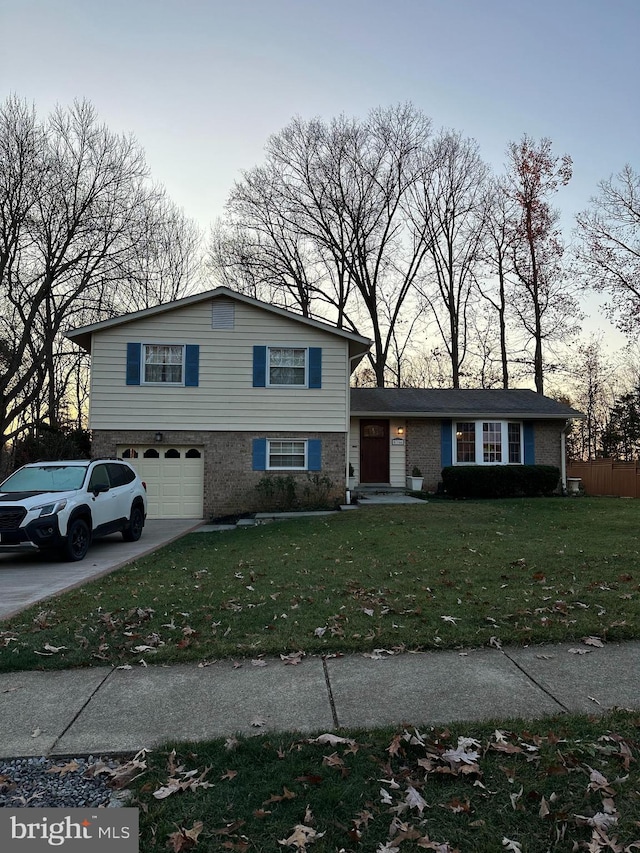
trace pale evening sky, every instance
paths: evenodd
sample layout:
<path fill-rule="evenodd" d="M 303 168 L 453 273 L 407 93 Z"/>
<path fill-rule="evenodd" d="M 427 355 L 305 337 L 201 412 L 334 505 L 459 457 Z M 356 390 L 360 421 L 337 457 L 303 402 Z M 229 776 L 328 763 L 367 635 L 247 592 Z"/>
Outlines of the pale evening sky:
<path fill-rule="evenodd" d="M 57 103 L 68 106 L 74 98 L 90 98 L 103 121 L 114 131 L 133 133 L 145 150 L 154 179 L 164 184 L 172 198 L 204 227 L 221 214 L 228 192 L 242 170 L 262 162 L 264 141 L 296 115 L 328 119 L 340 113 L 363 116 L 373 107 L 409 101 L 432 118 L 435 127 L 449 126 L 477 139 L 484 157 L 499 171 L 507 143 L 526 134 L 551 137 L 556 154 L 569 153 L 574 161 L 574 180 L 556 196 L 568 237 L 573 215 L 585 206 L 600 180 L 619 170 L 627 162 L 640 169 L 638 143 L 640 120 L 640 0 L 225 0 L 0 0 L 0 100 L 13 93 L 34 103 L 42 117 Z M 600 318 L 593 317 L 591 324 L 608 325 Z"/>

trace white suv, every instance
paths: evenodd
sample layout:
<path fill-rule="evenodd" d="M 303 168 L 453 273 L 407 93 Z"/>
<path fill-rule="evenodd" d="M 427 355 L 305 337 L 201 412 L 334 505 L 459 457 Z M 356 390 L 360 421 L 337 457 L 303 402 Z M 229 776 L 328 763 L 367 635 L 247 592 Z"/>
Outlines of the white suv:
<path fill-rule="evenodd" d="M 121 460 L 97 459 L 30 463 L 21 467 L 0 484 L 0 551 L 59 550 L 68 561 L 80 561 L 86 556 L 92 538 L 121 530 L 124 540 L 135 541 L 140 538 L 145 521 L 147 508 L 146 487 L 129 463 Z"/>

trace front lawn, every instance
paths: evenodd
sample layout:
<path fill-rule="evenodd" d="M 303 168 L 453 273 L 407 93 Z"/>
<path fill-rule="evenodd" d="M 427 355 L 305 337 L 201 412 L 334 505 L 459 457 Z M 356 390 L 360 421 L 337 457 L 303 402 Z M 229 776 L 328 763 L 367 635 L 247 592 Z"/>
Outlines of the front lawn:
<path fill-rule="evenodd" d="M 640 719 L 631 713 L 615 712 L 595 720 L 582 716 L 565 716 L 536 722 L 508 721 L 375 731 L 344 731 L 312 737 L 282 733 L 204 743 L 176 743 L 137 758 L 126 770 L 138 775 L 132 804 L 140 808 L 141 848 L 147 851 L 179 851 L 260 853 L 301 850 L 311 853 L 410 853 L 414 851 L 505 853 L 567 853 L 578 850 L 631 852 L 640 849 L 640 783 L 638 734 Z"/>
<path fill-rule="evenodd" d="M 59 668 L 90 665 L 182 662 L 303 652 L 321 654 L 380 649 L 399 650 L 552 642 L 594 636 L 606 641 L 640 637 L 640 501 L 583 498 L 485 501 L 432 501 L 422 505 L 386 506 L 212 534 L 192 534 L 152 555 L 85 586 L 35 606 L 0 626 L 0 670 Z"/>

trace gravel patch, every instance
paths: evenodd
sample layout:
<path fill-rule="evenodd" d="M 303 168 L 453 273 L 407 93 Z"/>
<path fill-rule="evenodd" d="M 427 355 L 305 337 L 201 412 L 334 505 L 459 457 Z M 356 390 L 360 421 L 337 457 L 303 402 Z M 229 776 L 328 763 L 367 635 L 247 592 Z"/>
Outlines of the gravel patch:
<path fill-rule="evenodd" d="M 6 760 L 0 760 L 0 808 L 40 807 L 92 808 L 124 805 L 123 791 L 114 792 L 110 779 L 121 765 L 115 760 L 90 758 L 80 758 L 61 760 L 51 760 L 44 757 Z"/>

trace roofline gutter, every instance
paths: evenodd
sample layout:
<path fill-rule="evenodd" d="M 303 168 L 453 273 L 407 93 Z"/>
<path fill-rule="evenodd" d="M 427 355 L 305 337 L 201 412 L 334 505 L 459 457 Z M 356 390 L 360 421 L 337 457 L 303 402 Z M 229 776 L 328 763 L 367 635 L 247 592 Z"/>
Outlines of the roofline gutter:
<path fill-rule="evenodd" d="M 390 417 L 421 419 L 471 419 L 475 420 L 486 418 L 521 420 L 525 419 L 534 420 L 566 420 L 568 424 L 570 420 L 577 419 L 582 420 L 587 417 L 580 412 L 573 415 L 562 413 L 553 414 L 536 412 L 468 412 L 431 412 L 372 410 L 352 410 L 351 415 L 355 417 L 374 418 L 392 418 Z"/>

